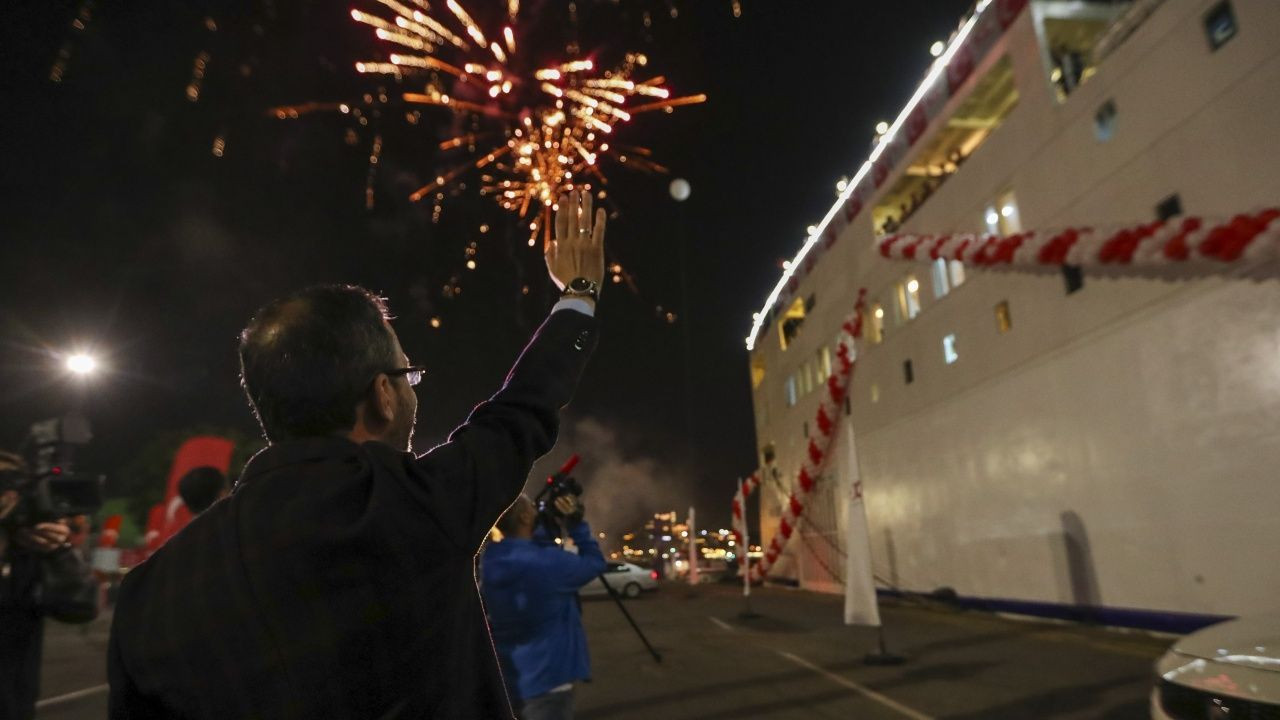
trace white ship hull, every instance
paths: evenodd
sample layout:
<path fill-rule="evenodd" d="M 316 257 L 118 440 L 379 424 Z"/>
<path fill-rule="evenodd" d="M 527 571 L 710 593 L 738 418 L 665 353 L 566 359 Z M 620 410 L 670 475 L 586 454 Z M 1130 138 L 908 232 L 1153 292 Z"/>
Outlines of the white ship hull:
<path fill-rule="evenodd" d="M 915 592 L 950 586 L 963 597 L 999 600 L 998 607 L 1095 608 L 1212 616 L 1274 612 L 1280 596 L 1280 481 L 1280 280 L 1265 269 L 1257 279 L 1221 272 L 1170 279 L 1084 274 L 1082 289 L 1068 294 L 1063 275 L 967 270 L 964 283 L 935 298 L 930 265 L 886 260 L 874 248 L 880 217 L 867 210 L 850 223 L 787 295 L 812 302 L 783 350 L 786 301 L 770 309 L 753 341 L 757 434 L 768 478 L 761 495 L 763 540 L 768 544 L 805 453 L 821 391 L 804 391 L 822 377 L 821 359 L 863 287 L 884 312 L 882 342 L 861 342 L 849 403 L 871 533 L 873 567 L 883 585 Z M 1160 203 L 1174 196 L 1185 214 L 1226 217 L 1280 203 L 1280 4 L 1271 0 L 1232 0 L 1235 35 L 1212 50 L 1214 0 L 1168 0 L 1154 9 L 1065 95 L 1051 78 L 1046 33 L 1072 28 L 1053 19 L 1089 3 L 1032 3 L 977 62 L 972 75 L 868 201 L 879 212 L 898 208 L 885 200 L 923 165 L 921 155 L 991 73 L 1012 70 L 1017 103 L 946 180 L 896 224 L 913 233 L 980 232 L 990 206 L 1024 230 L 1153 221 Z M 771 576 L 834 592 L 841 589 L 843 505 L 850 479 L 830 471 Z M 1100 119 L 1108 103 L 1114 111 L 1108 137 Z M 911 278 L 918 284 L 913 308 L 904 289 Z M 1112 23 L 1113 8 L 1091 8 Z"/>

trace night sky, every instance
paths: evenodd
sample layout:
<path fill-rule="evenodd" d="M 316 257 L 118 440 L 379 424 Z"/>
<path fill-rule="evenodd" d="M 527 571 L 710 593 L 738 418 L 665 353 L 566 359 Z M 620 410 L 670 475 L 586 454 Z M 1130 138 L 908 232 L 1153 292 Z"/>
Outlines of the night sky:
<path fill-rule="evenodd" d="M 496 387 L 553 297 L 539 255 L 524 245 L 528 233 L 469 188 L 446 200 L 438 224 L 429 203 L 411 204 L 406 197 L 444 166 L 434 147 L 457 123 L 445 110 L 426 111 L 417 127 L 385 119 L 373 210 L 364 207 L 371 131 L 335 114 L 282 122 L 265 116 L 267 107 L 310 100 L 340 101 L 376 91 L 378 82 L 350 71 L 353 62 L 378 54 L 366 30 L 349 21 L 348 8 L 379 9 L 374 2 L 98 3 L 84 31 L 71 31 L 79 2 L 28 0 L 4 3 L 0 33 L 3 93 L 0 216 L 0 447 L 17 445 L 29 423 L 82 403 L 95 426 L 96 440 L 81 462 L 111 474 L 124 466 L 156 432 L 204 425 L 257 433 L 237 382 L 235 336 L 256 307 L 276 296 L 311 283 L 343 281 L 365 285 L 388 296 L 406 352 L 431 369 L 420 388 L 419 450 L 439 440 Z M 876 121 L 896 116 L 929 65 L 928 45 L 949 35 L 971 3 L 960 0 L 774 2 L 742 0 L 743 17 L 732 18 L 729 0 L 678 0 L 679 18 L 671 20 L 662 1 L 579 2 L 579 39 L 585 51 L 639 50 L 677 94 L 706 92 L 710 103 L 644 117 L 619 131 L 692 184 L 692 198 L 678 206 L 667 193 L 669 178 L 611 169 L 610 257 L 634 276 L 639 293 L 610 284 L 602 301 L 603 339 L 566 420 L 566 433 L 552 461 L 580 451 L 591 506 L 613 530 L 650 512 L 697 503 L 703 518 L 726 523 L 734 479 L 754 470 L 754 436 L 744 341 L 751 319 L 805 234 L 835 200 L 834 182 L 866 159 Z M 49 352 L 88 347 L 103 355 L 112 372 L 77 390 Z M 554 45 L 566 31 L 567 2 L 526 2 L 534 39 Z M 186 98 L 194 59 L 204 50 L 211 58 L 198 102 Z M 686 247 L 690 308 L 681 308 L 679 244 Z M 50 82 L 50 70 L 61 48 L 70 50 L 62 83 Z M 466 271 L 464 250 L 476 241 L 478 269 Z M 450 299 L 441 290 L 456 277 L 464 292 Z M 691 385 L 689 415 L 682 401 L 686 367 Z M 217 136 L 227 139 L 223 158 L 210 152 Z M 643 9 L 654 11 L 651 29 L 640 21 Z"/>

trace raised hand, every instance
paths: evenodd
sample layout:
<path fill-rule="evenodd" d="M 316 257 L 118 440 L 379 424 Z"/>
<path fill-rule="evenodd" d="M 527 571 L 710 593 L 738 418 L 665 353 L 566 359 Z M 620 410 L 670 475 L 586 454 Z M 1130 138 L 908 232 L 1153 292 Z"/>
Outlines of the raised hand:
<path fill-rule="evenodd" d="M 560 197 L 555 219 L 554 239 L 546 251 L 546 261 L 551 277 L 558 289 L 563 290 L 572 280 L 581 277 L 599 284 L 604 280 L 604 249 L 603 242 L 606 220 L 605 209 L 596 210 L 593 223 L 592 210 L 592 198 L 590 192 L 573 191 Z"/>

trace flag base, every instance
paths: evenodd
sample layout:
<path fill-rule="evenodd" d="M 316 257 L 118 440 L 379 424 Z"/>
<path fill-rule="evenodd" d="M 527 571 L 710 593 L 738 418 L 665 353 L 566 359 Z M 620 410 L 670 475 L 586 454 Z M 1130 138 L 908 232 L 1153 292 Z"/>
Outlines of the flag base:
<path fill-rule="evenodd" d="M 907 657 L 893 653 L 888 650 L 883 624 L 878 627 L 878 651 L 867 654 L 864 659 L 864 664 L 870 666 L 894 666 L 901 665 L 907 662 Z"/>
<path fill-rule="evenodd" d="M 865 655 L 864 664 L 870 666 L 895 666 L 905 664 L 908 659 L 904 656 L 883 652 L 876 652 Z"/>

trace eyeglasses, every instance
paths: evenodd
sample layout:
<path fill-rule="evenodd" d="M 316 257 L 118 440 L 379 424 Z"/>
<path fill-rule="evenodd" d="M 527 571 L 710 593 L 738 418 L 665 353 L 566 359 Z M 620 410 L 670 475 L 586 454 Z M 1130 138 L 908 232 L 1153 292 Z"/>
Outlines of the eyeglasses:
<path fill-rule="evenodd" d="M 387 371 L 383 373 L 389 377 L 404 376 L 411 387 L 419 385 L 426 370 L 426 366 L 420 365 L 408 366 L 410 367 L 396 369 Z"/>

